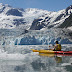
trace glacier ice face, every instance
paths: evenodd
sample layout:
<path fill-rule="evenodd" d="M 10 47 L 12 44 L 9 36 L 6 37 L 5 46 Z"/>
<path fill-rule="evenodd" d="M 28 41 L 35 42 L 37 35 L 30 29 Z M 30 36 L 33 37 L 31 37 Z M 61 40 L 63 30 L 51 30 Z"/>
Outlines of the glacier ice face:
<path fill-rule="evenodd" d="M 71 37 L 69 35 L 68 30 L 64 29 L 66 30 L 59 29 L 55 29 L 43 30 L 33 30 L 35 31 L 31 30 L 17 29 L 8 30 L 6 29 L 1 29 L 0 32 L 1 30 L 0 34 L 1 32 L 0 37 L 0 45 L 43 45 L 54 44 L 57 39 L 61 44 L 72 44 Z"/>

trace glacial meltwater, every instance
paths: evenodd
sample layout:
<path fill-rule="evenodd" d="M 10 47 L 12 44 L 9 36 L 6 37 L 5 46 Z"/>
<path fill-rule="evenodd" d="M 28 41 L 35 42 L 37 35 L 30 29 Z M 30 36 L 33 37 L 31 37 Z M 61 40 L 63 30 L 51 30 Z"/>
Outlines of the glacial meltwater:
<path fill-rule="evenodd" d="M 37 52 L 32 52 L 31 49 L 39 49 L 37 50 L 44 49 L 48 49 L 48 45 L 11 45 L 13 46 L 9 45 L 11 46 L 7 45 L 9 46 L 5 45 L 7 46 L 3 45 L 3 47 L 1 44 L 0 49 L 0 72 L 72 72 L 72 58 L 71 54 L 70 56 L 62 55 L 64 56 L 60 55 L 52 55 L 54 54 L 50 55 L 45 55 L 47 56 L 41 55 Z M 68 51 L 66 50 L 71 51 L 72 49 L 72 45 L 70 44 L 65 44 L 65 45 L 63 43 L 62 47 L 62 50 Z"/>

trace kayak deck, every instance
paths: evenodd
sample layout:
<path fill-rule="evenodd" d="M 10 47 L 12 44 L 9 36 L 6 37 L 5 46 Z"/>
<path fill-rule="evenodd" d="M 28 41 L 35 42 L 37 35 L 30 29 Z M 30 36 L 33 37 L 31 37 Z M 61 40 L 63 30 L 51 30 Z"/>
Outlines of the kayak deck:
<path fill-rule="evenodd" d="M 34 52 L 44 53 L 51 54 L 72 54 L 72 51 L 59 51 L 47 50 L 40 50 L 30 49 Z"/>

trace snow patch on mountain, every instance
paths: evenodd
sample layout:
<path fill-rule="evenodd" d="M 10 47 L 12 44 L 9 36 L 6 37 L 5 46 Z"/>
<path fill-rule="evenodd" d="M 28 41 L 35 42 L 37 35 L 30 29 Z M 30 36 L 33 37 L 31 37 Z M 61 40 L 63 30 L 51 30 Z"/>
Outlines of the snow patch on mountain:
<path fill-rule="evenodd" d="M 72 26 L 70 27 L 66 28 L 72 31 Z"/>

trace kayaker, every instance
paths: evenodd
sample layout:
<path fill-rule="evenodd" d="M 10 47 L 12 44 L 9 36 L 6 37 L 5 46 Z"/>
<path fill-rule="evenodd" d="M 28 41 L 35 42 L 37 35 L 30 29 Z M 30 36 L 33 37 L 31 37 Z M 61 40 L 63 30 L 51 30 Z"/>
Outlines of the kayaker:
<path fill-rule="evenodd" d="M 55 51 L 61 51 L 61 46 L 58 42 L 58 41 L 55 42 L 56 44 L 52 50 Z"/>

